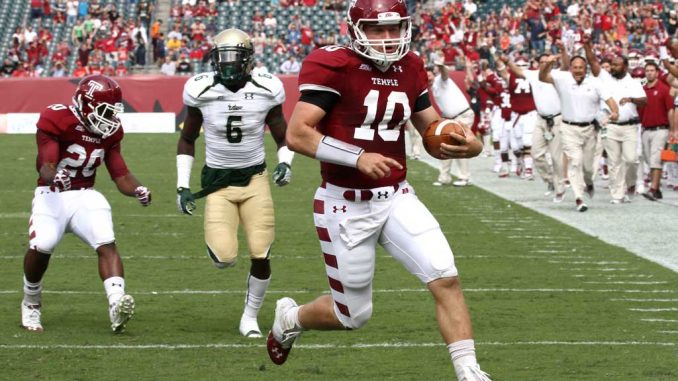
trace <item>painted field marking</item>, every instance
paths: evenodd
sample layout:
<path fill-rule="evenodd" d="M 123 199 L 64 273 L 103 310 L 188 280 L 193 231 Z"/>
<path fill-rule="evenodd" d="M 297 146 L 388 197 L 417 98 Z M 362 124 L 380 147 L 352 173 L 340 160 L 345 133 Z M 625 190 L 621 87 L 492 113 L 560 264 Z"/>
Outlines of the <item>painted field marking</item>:
<path fill-rule="evenodd" d="M 615 299 L 610 299 L 610 301 L 616 301 L 635 302 L 678 302 L 678 298 L 654 298 L 650 299 L 636 298 L 613 298 Z"/>
<path fill-rule="evenodd" d="M 631 311 L 644 312 L 665 312 L 678 311 L 678 308 L 630 308 L 627 310 Z"/>
<path fill-rule="evenodd" d="M 37 345 L 21 344 L 1 344 L 0 349 L 14 350 L 19 349 L 73 349 L 96 350 L 125 349 L 164 349 L 168 350 L 187 349 L 247 349 L 264 348 L 266 344 L 235 344 L 213 343 L 211 344 L 153 344 L 131 345 L 120 344 L 110 345 L 98 345 L 94 344 L 88 345 L 66 344 Z M 475 342 L 480 346 L 639 346 L 672 347 L 678 346 L 676 342 L 617 341 L 583 341 L 579 342 L 563 341 L 526 341 L 524 342 Z M 380 349 L 405 348 L 444 347 L 442 343 L 397 342 L 395 343 L 366 343 L 346 345 L 336 344 L 299 344 L 294 346 L 295 349 Z"/>

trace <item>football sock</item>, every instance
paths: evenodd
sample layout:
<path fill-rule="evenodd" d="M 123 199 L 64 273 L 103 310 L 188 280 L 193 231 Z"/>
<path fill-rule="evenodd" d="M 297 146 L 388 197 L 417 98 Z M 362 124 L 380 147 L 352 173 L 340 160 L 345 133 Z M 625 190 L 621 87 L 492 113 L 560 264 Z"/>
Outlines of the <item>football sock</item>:
<path fill-rule="evenodd" d="M 525 156 L 524 159 L 525 168 L 528 169 L 526 168 L 532 169 L 533 167 L 533 158 L 530 156 Z"/>
<path fill-rule="evenodd" d="M 24 275 L 23 279 L 24 287 L 23 285 L 24 296 L 23 300 L 24 304 L 29 305 L 36 305 L 41 304 L 42 280 L 36 283 L 29 282 Z"/>
<path fill-rule="evenodd" d="M 474 340 L 470 339 L 455 342 L 447 346 L 456 374 L 459 375 L 464 367 L 472 366 L 476 366 L 477 362 L 475 354 Z"/>
<path fill-rule="evenodd" d="M 271 278 L 263 279 L 259 279 L 251 275 L 248 275 L 247 284 L 247 294 L 246 294 L 244 311 L 243 315 L 252 319 L 256 319 L 265 297 L 265 294 Z"/>
<path fill-rule="evenodd" d="M 110 277 L 103 282 L 109 305 L 110 306 L 118 302 L 118 301 L 125 293 L 125 282 L 124 278 L 120 277 Z"/>

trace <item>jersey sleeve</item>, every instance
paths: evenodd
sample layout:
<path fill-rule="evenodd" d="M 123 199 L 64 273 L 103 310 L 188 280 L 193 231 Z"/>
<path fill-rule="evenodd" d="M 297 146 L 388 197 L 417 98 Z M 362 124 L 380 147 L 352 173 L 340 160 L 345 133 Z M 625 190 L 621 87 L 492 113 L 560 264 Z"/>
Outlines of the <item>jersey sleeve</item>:
<path fill-rule="evenodd" d="M 59 121 L 61 118 L 59 115 L 59 111 L 68 110 L 67 106 L 59 104 L 48 106 L 40 115 L 38 121 L 36 125 L 37 129 L 45 133 L 54 136 L 60 136 L 63 130 L 60 126 Z"/>
<path fill-rule="evenodd" d="M 338 46 L 330 46 L 315 50 L 304 59 L 299 76 L 299 88 L 300 92 L 309 91 L 326 91 L 342 96 L 346 61 L 346 48 Z"/>
<path fill-rule="evenodd" d="M 213 86 L 214 82 L 213 76 L 210 74 L 199 74 L 192 77 L 185 83 L 182 97 L 185 105 L 187 106 L 199 108 L 203 105 L 203 100 L 200 99 L 200 95 Z"/>
<path fill-rule="evenodd" d="M 253 76 L 253 80 L 263 85 L 267 89 L 271 92 L 273 102 L 279 105 L 285 102 L 286 97 L 283 84 L 281 80 L 277 77 L 271 74 L 264 73 L 260 73 Z"/>

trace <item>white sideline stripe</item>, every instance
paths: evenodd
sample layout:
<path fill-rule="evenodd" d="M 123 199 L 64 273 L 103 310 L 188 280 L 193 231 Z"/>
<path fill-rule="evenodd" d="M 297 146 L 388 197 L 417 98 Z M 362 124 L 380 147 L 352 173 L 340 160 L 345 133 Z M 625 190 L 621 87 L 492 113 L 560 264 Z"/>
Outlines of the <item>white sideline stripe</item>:
<path fill-rule="evenodd" d="M 540 289 L 491 288 L 469 288 L 463 290 L 466 292 L 509 292 L 550 293 L 554 292 L 573 293 L 646 293 L 678 294 L 678 290 L 646 290 L 612 289 L 552 289 L 548 288 Z M 186 289 L 184 290 L 135 291 L 130 292 L 137 295 L 201 294 L 242 294 L 246 290 L 192 290 Z M 423 288 L 406 288 L 404 289 L 375 289 L 372 293 L 404 293 L 408 292 L 417 293 L 428 293 L 430 290 Z M 102 292 L 96 291 L 54 290 L 44 290 L 43 293 L 60 294 L 73 294 L 98 295 Z M 323 292 L 327 290 L 268 290 L 267 293 L 278 294 L 301 294 Z M 0 294 L 16 294 L 24 292 L 19 288 L 16 290 L 0 290 Z"/>
<path fill-rule="evenodd" d="M 610 301 L 619 301 L 638 302 L 678 302 L 678 298 L 674 298 L 654 299 L 632 298 L 617 298 L 613 299 L 610 299 Z"/>
<path fill-rule="evenodd" d="M 678 331 L 669 330 L 665 330 L 663 331 L 657 331 L 658 333 L 673 334 L 678 334 Z"/>
<path fill-rule="evenodd" d="M 588 281 L 582 283 L 589 284 L 625 284 L 644 285 L 659 284 L 663 284 L 670 283 L 667 281 Z"/>
<path fill-rule="evenodd" d="M 159 255 L 155 256 L 139 255 L 123 255 L 124 260 L 130 259 L 169 260 L 197 260 L 204 261 L 207 256 L 197 251 L 195 255 L 175 255 L 169 256 Z M 496 260 L 515 259 L 525 259 L 529 260 L 536 259 L 544 259 L 544 256 L 530 255 L 500 256 L 479 255 L 454 255 L 458 259 L 492 259 Z M 51 258 L 76 259 L 96 259 L 94 252 L 92 255 L 70 254 L 66 252 L 62 254 L 53 254 Z M 313 260 L 322 258 L 318 255 L 305 256 L 299 255 L 295 256 L 287 255 L 274 256 L 273 260 L 287 260 L 291 259 L 300 260 Z M 23 259 L 25 255 L 0 255 L 0 260 L 10 260 Z M 378 259 L 393 259 L 393 257 L 386 255 L 379 255 Z M 548 258 L 560 258 L 567 259 L 567 256 L 551 256 Z M 156 235 L 172 235 L 175 233 L 170 233 L 162 234 L 156 233 Z M 566 261 L 562 261 L 558 263 L 569 263 Z M 139 236 L 144 234 L 135 234 Z M 632 277 L 637 275 L 628 275 Z"/>
<path fill-rule="evenodd" d="M 631 311 L 644 312 L 661 312 L 674 311 L 678 311 L 678 308 L 630 308 L 627 310 Z"/>
<path fill-rule="evenodd" d="M 166 349 L 170 350 L 183 349 L 240 349 L 265 348 L 266 344 L 225 344 L 216 343 L 212 344 L 154 344 L 132 345 L 119 344 L 111 345 L 91 345 L 63 344 L 41 345 L 17 344 L 18 345 L 6 344 L 0 345 L 0 349 L 7 349 L 11 350 L 20 349 L 130 349 Z M 528 341 L 526 342 L 475 342 L 480 346 L 547 346 L 648 346 L 671 347 L 678 346 L 677 342 L 655 342 L 633 341 L 584 341 L 580 342 L 560 341 Z M 443 343 L 427 343 L 400 342 L 396 343 L 368 343 L 347 345 L 327 344 L 298 344 L 293 347 L 297 349 L 374 349 L 438 347 L 442 347 Z"/>
<path fill-rule="evenodd" d="M 672 319 L 653 319 L 649 318 L 651 319 L 640 319 L 641 321 L 654 322 L 663 322 L 678 323 L 678 320 Z"/>
<path fill-rule="evenodd" d="M 552 260 L 548 260 L 549 263 L 560 264 L 558 263 L 580 264 L 588 264 L 601 265 L 624 264 L 628 264 L 628 262 L 624 261 L 568 261 Z"/>

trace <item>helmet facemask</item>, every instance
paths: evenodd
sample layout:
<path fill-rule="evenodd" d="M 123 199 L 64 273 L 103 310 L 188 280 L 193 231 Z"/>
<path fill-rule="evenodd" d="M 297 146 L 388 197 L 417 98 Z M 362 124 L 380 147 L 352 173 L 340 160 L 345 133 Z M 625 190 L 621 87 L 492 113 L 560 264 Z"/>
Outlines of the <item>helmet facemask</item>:
<path fill-rule="evenodd" d="M 84 120 L 85 126 L 93 133 L 99 135 L 104 139 L 114 134 L 122 126 L 117 114 L 124 112 L 124 105 L 120 102 L 112 104 L 107 102 L 91 102 L 83 101 L 82 96 L 78 96 L 75 100 L 76 106 Z"/>
<path fill-rule="evenodd" d="M 220 47 L 212 50 L 210 54 L 213 67 L 222 82 L 225 86 L 235 86 L 240 85 L 248 80 L 251 71 L 254 63 L 252 50 L 244 47 Z"/>
<path fill-rule="evenodd" d="M 379 19 L 359 19 L 353 26 L 349 17 L 349 23 L 352 31 L 349 35 L 351 39 L 351 48 L 359 54 L 371 60 L 380 68 L 387 68 L 391 63 L 399 61 L 408 53 L 411 40 L 411 21 L 409 16 L 403 18 L 397 12 L 386 12 L 379 14 Z M 364 25 L 400 25 L 400 32 L 398 38 L 382 39 L 369 39 L 364 31 Z"/>

